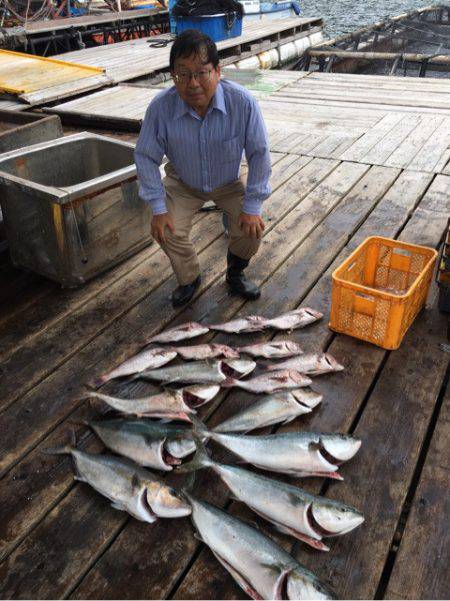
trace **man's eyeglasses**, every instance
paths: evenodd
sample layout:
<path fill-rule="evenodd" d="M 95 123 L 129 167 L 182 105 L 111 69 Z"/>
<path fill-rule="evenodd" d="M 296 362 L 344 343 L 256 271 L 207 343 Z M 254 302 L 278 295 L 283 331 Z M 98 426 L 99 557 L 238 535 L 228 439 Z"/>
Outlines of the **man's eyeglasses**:
<path fill-rule="evenodd" d="M 187 85 L 186 84 L 190 83 L 191 79 L 192 78 L 196 79 L 199 83 L 205 83 L 209 81 L 212 73 L 212 69 L 205 69 L 195 73 L 185 72 L 179 72 L 174 74 L 174 80 L 178 83 Z"/>

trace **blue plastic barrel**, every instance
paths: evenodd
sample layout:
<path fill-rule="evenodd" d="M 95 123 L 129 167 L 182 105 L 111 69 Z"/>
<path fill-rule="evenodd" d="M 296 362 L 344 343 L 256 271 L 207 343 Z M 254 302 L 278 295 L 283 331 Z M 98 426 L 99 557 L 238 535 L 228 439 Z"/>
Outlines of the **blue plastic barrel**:
<path fill-rule="evenodd" d="M 216 42 L 223 40 L 240 36 L 242 33 L 242 18 L 236 13 L 232 13 L 231 16 L 223 14 L 201 16 L 177 17 L 177 34 L 188 29 L 196 29 L 201 31 L 209 36 Z"/>

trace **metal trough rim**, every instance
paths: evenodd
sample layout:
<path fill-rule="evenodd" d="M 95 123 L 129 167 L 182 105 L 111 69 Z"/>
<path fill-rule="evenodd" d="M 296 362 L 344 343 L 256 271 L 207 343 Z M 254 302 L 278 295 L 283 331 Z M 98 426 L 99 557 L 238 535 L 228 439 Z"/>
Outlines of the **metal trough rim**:
<path fill-rule="evenodd" d="M 107 187 L 136 177 L 136 167 L 134 163 L 128 166 L 76 185 L 64 187 L 46 186 L 13 175 L 1 169 L 2 163 L 16 157 L 22 157 L 47 148 L 65 144 L 72 141 L 91 139 L 101 140 L 134 149 L 135 145 L 129 142 L 119 141 L 113 138 L 87 132 L 81 132 L 72 135 L 14 150 L 0 155 L 0 182 L 7 186 L 13 183 L 25 190 L 32 189 L 39 197 L 57 204 L 64 204 L 76 199 L 96 192 L 103 189 L 106 183 Z"/>

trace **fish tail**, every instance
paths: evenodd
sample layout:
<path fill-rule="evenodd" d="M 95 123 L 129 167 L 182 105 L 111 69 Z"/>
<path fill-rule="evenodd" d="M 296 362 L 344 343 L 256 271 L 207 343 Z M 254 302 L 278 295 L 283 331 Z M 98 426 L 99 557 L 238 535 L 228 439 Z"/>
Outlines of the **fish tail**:
<path fill-rule="evenodd" d="M 108 376 L 105 374 L 102 375 L 97 377 L 88 382 L 88 387 L 89 386 L 96 389 L 100 387 L 106 382 L 108 381 Z"/>
<path fill-rule="evenodd" d="M 211 435 L 208 429 L 201 419 L 195 414 L 190 414 L 190 420 L 193 426 L 193 435 L 196 441 L 201 441 L 205 438 L 210 438 Z"/>
<path fill-rule="evenodd" d="M 71 454 L 73 448 L 71 445 L 67 444 L 59 447 L 49 447 L 42 450 L 43 454 L 54 455 Z"/>
<path fill-rule="evenodd" d="M 237 385 L 236 382 L 237 382 L 236 379 L 229 377 L 228 376 L 225 380 L 220 383 L 221 387 L 226 388 L 230 388 Z"/>
<path fill-rule="evenodd" d="M 196 443 L 197 449 L 193 459 L 189 462 L 180 466 L 176 471 L 180 473 L 188 473 L 193 472 L 210 467 L 215 465 L 215 462 L 210 458 L 202 441 L 196 438 Z"/>

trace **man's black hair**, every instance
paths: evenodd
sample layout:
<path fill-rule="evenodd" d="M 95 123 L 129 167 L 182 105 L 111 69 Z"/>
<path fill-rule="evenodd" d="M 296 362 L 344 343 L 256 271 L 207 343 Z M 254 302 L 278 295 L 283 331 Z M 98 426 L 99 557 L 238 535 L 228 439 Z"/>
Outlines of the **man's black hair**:
<path fill-rule="evenodd" d="M 179 58 L 187 58 L 193 55 L 197 55 L 205 53 L 206 57 L 205 64 L 211 63 L 216 70 L 219 64 L 219 56 L 215 42 L 207 35 L 200 31 L 195 29 L 187 29 L 177 36 L 172 46 L 170 53 L 170 70 L 174 71 L 175 60 Z"/>

